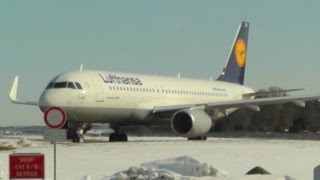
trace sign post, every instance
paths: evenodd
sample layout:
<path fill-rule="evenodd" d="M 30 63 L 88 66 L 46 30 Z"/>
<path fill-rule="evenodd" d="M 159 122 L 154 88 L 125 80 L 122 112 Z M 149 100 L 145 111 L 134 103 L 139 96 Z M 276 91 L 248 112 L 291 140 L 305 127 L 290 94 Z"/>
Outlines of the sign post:
<path fill-rule="evenodd" d="M 56 180 L 56 149 L 56 142 L 62 141 L 66 140 L 66 130 L 64 129 L 46 129 L 44 135 L 44 140 L 47 141 L 53 142 L 54 148 L 54 180 Z"/>
<path fill-rule="evenodd" d="M 67 118 L 66 112 L 62 109 L 58 107 L 52 107 L 48 109 L 47 109 L 44 115 L 44 119 L 45 123 L 50 129 L 47 129 L 44 134 L 44 140 L 48 141 L 53 142 L 54 148 L 54 180 L 56 180 L 56 142 L 62 141 L 66 140 L 66 129 L 60 129 L 65 125 Z"/>

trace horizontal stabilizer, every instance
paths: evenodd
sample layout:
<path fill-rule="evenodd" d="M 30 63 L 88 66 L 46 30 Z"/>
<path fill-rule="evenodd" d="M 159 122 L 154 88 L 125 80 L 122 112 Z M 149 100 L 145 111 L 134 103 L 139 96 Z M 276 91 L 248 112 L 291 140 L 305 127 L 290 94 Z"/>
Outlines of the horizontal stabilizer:
<path fill-rule="evenodd" d="M 270 96 L 275 95 L 279 93 L 285 93 L 289 92 L 298 91 L 306 90 L 306 88 L 302 88 L 298 89 L 294 89 L 280 90 L 279 90 L 267 92 L 257 92 L 245 94 L 243 94 L 244 99 L 245 98 L 253 97 L 262 96 Z"/>
<path fill-rule="evenodd" d="M 18 101 L 17 97 L 17 93 L 19 78 L 19 76 L 16 76 L 13 83 L 9 96 L 10 101 L 13 103 L 20 104 L 33 105 L 37 106 L 38 104 L 38 102 L 24 101 Z"/>

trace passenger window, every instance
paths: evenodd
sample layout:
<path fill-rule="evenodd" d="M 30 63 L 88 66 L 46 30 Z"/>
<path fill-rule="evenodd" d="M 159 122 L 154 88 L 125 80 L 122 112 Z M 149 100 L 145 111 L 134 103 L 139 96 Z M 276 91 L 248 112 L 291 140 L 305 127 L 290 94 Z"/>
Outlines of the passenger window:
<path fill-rule="evenodd" d="M 67 82 L 57 82 L 54 86 L 54 88 L 66 88 L 67 86 Z"/>
<path fill-rule="evenodd" d="M 77 82 L 75 83 L 78 89 L 82 89 L 82 85 L 81 87 L 80 83 Z"/>
<path fill-rule="evenodd" d="M 68 83 L 67 87 L 72 89 L 76 89 L 75 84 L 74 86 L 73 82 L 68 82 Z"/>

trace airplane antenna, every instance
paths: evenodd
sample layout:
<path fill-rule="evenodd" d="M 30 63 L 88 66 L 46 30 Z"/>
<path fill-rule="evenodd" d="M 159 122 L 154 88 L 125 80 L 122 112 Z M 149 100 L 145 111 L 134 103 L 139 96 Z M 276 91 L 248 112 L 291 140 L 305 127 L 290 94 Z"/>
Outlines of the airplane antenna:
<path fill-rule="evenodd" d="M 82 63 L 79 70 L 82 71 L 83 70 L 83 66 L 84 66 Z"/>

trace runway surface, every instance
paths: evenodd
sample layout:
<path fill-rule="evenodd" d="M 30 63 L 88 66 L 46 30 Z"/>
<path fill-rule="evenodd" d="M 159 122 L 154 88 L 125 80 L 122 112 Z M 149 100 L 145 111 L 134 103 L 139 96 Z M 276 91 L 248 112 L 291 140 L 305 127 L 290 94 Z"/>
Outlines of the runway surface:
<path fill-rule="evenodd" d="M 57 148 L 58 158 L 58 179 L 75 179 L 79 180 L 86 176 L 90 176 L 93 179 L 102 179 L 119 171 L 127 169 L 131 166 L 137 166 L 145 162 L 161 159 L 178 157 L 183 156 L 190 156 L 202 162 L 206 162 L 215 167 L 227 171 L 230 177 L 237 177 L 243 175 L 252 168 L 256 166 L 261 166 L 270 172 L 275 175 L 288 175 L 297 179 L 313 179 L 313 168 L 320 164 L 320 141 L 312 140 L 286 140 L 280 139 L 276 140 L 245 138 L 210 138 L 206 141 L 188 141 L 183 138 L 175 137 L 129 137 L 129 142 L 125 143 L 118 143 L 100 142 L 98 138 L 89 143 L 79 144 L 74 144 L 67 142 L 58 144 Z M 20 153 L 33 152 L 39 152 L 45 154 L 46 166 L 46 179 L 53 179 L 53 145 L 48 142 L 41 141 L 41 137 L 35 136 L 27 136 L 26 138 L 32 143 L 32 147 L 18 147 L 14 152 Z M 8 177 L 8 157 L 13 151 L 0 151 L 0 170 L 3 171 L 6 180 Z M 1 137 L 0 142 L 9 142 L 15 144 L 21 137 Z"/>

